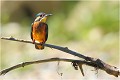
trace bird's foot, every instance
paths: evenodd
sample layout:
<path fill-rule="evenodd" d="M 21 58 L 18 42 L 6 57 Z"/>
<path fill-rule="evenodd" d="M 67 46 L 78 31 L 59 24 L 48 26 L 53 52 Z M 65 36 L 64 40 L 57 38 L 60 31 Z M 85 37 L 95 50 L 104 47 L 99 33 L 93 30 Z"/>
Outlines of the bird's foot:
<path fill-rule="evenodd" d="M 34 39 L 32 43 L 35 44 L 35 40 Z"/>
<path fill-rule="evenodd" d="M 43 43 L 45 42 L 40 42 L 41 45 L 45 44 Z"/>

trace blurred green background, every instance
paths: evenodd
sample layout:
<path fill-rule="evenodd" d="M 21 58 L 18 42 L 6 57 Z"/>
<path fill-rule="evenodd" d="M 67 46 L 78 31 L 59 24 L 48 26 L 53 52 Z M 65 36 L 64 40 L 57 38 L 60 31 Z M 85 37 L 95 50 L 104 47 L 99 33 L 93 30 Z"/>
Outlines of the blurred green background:
<path fill-rule="evenodd" d="M 31 24 L 34 20 L 36 14 L 40 12 L 50 13 L 54 15 L 50 17 L 49 17 L 47 21 L 47 22 L 49 29 L 49 35 L 48 39 L 46 43 L 55 44 L 55 45 L 64 46 L 70 48 L 70 49 L 85 55 L 101 59 L 107 63 L 115 66 L 120 67 L 119 64 L 119 5 L 118 1 L 2 1 L 1 4 L 1 36 L 4 37 L 8 37 L 12 36 L 19 39 L 30 40 L 30 36 Z M 62 62 L 61 61 L 59 66 L 57 66 L 57 62 L 52 62 L 54 63 L 46 63 L 28 66 L 10 72 L 4 76 L 3 75 L 3 80 L 58 80 L 80 80 L 78 79 L 85 80 L 116 80 L 120 79 L 109 75 L 102 71 L 99 71 L 97 75 L 95 73 L 93 68 L 86 66 L 84 66 L 85 77 L 82 77 L 80 71 L 76 71 L 72 68 L 71 63 L 66 63 Z M 48 58 L 57 57 L 67 58 L 78 59 L 77 57 L 52 49 L 48 48 L 46 48 L 43 50 L 36 50 L 32 44 L 27 44 L 16 42 L 1 40 L 1 69 L 4 69 L 22 62 Z M 57 71 L 64 74 L 63 75 L 63 76 L 58 75 Z"/>

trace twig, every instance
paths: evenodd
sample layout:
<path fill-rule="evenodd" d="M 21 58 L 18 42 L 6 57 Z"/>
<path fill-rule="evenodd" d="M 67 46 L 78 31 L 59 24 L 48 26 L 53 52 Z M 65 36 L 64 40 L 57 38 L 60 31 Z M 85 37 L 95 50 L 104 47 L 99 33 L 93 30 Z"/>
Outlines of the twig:
<path fill-rule="evenodd" d="M 90 64 L 89 65 L 90 62 L 79 60 L 68 59 L 60 58 L 49 58 L 51 59 L 38 60 L 36 61 L 24 62 L 11 67 L 3 70 L 0 72 L 0 75 L 3 75 L 10 71 L 18 68 L 27 66 L 28 65 L 41 63 L 50 62 L 58 61 L 71 62 L 77 62 L 79 64 L 85 64 L 90 66 L 94 66 L 95 64 L 94 63 Z"/>
<path fill-rule="evenodd" d="M 85 56 L 81 54 L 71 50 L 66 47 L 62 47 L 54 45 L 48 44 L 44 44 L 44 46 L 56 49 L 67 53 L 78 57 L 83 59 L 83 61 L 84 59 L 86 63 L 87 61 L 87 65 L 91 65 L 91 66 L 96 68 L 97 67 L 99 69 L 106 71 L 108 74 L 113 75 L 116 77 L 118 77 L 120 74 L 120 72 L 117 67 L 112 66 L 108 64 L 107 64 L 101 60 L 100 59 L 96 59 L 91 57 Z M 14 37 L 6 38 L 2 37 L 1 39 L 9 40 L 14 41 L 26 43 L 29 43 L 34 44 L 32 41 L 21 40 L 13 38 Z M 80 69 L 82 72 L 82 73 L 84 76 L 83 69 L 81 69 L 82 67 L 83 66 L 78 64 Z M 5 70 L 2 71 L 7 71 L 13 70 L 11 69 L 14 67 L 16 67 L 14 66 Z M 25 65 L 31 64 L 31 62 L 26 62 Z M 23 68 L 24 64 L 24 63 L 20 64 L 18 65 L 21 65 Z M 39 43 L 34 43 L 37 44 L 41 45 Z M 37 62 L 32 62 L 32 64 L 35 63 Z M 1 70 L 2 75 L 3 73 L 2 72 Z"/>
<path fill-rule="evenodd" d="M 82 58 L 86 60 L 89 58 L 83 55 L 68 49 L 67 47 L 62 47 L 54 45 L 48 44 L 44 44 L 44 46 L 56 49 L 70 54 L 76 56 L 80 58 Z M 31 41 L 23 40 L 12 38 L 14 37 L 6 38 L 2 37 L 1 39 L 9 40 L 14 41 L 26 43 L 37 44 L 42 45 L 39 43 L 34 43 Z"/>

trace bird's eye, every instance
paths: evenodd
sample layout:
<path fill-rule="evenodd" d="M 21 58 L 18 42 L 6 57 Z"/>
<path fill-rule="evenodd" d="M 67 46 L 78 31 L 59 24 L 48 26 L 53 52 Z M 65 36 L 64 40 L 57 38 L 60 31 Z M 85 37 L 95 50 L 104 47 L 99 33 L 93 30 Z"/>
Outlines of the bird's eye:
<path fill-rule="evenodd" d="M 43 15 L 40 15 L 41 18 Z"/>

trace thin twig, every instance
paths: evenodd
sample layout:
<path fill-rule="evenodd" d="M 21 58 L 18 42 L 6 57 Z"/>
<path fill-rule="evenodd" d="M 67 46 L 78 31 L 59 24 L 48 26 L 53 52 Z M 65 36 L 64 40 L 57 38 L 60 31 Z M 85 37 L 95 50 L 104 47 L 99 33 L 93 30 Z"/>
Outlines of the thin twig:
<path fill-rule="evenodd" d="M 71 50 L 66 47 L 63 47 L 49 44 L 44 44 L 44 46 L 56 49 L 67 53 L 78 57 L 81 58 L 87 62 L 87 65 L 91 65 L 91 66 L 96 68 L 97 67 L 99 69 L 106 71 L 108 74 L 113 75 L 116 77 L 118 77 L 120 74 L 120 72 L 117 67 L 112 66 L 108 64 L 107 64 L 101 60 L 99 59 L 94 58 L 82 55 L 82 54 L 76 52 Z M 19 42 L 28 43 L 34 44 L 33 42 L 31 41 L 21 40 L 13 38 L 14 37 L 6 38 L 2 37 L 1 39 L 15 41 Z M 24 66 L 24 63 L 21 64 L 23 65 L 19 64 L 20 65 L 23 67 L 26 65 L 31 64 L 31 62 L 26 62 Z M 8 68 L 8 70 L 6 68 L 6 72 L 7 71 L 12 70 L 13 67 L 14 69 L 14 66 L 10 68 Z M 42 44 L 36 43 L 34 43 L 37 44 L 41 45 Z M 1 72 L 2 74 L 2 71 Z"/>
<path fill-rule="evenodd" d="M 56 49 L 70 54 L 76 56 L 80 58 L 82 58 L 86 60 L 89 58 L 81 54 L 68 49 L 67 47 L 62 47 L 54 45 L 48 44 L 44 44 L 44 46 Z M 2 37 L 1 39 L 14 41 L 26 43 L 36 44 L 41 45 L 40 43 L 34 43 L 31 41 L 23 40 L 12 38 L 14 37 L 6 38 Z"/>
<path fill-rule="evenodd" d="M 51 59 L 38 60 L 36 61 L 24 62 L 11 67 L 3 70 L 0 72 L 0 75 L 3 75 L 10 71 L 18 68 L 27 66 L 28 65 L 41 63 L 50 62 L 58 61 L 71 62 L 78 62 L 78 64 L 85 64 L 91 66 L 93 65 L 88 63 L 90 62 L 79 60 L 68 59 L 60 58 L 49 58 Z M 93 62 L 93 64 L 94 64 L 94 63 Z"/>

